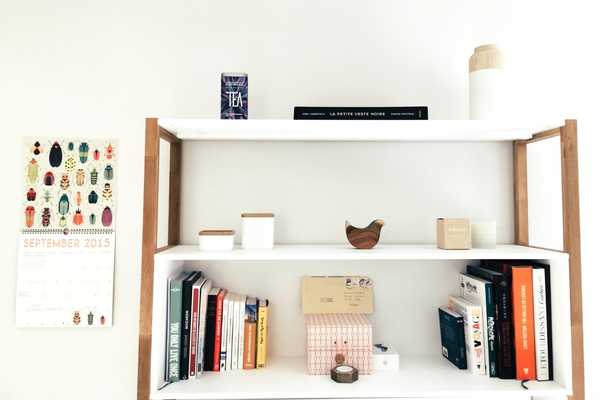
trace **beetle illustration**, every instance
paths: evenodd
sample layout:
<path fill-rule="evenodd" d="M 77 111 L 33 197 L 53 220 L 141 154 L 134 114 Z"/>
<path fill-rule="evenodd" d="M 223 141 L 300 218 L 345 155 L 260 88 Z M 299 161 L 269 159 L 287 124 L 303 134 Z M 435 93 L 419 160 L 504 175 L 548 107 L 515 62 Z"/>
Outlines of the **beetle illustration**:
<path fill-rule="evenodd" d="M 89 217 L 89 221 L 90 225 L 95 225 L 96 221 L 96 216 L 93 212 Z"/>
<path fill-rule="evenodd" d="M 69 210 L 69 200 L 67 195 L 63 194 L 60 198 L 59 202 L 58 207 L 59 214 L 63 215 L 63 216 L 67 214 Z"/>
<path fill-rule="evenodd" d="M 89 145 L 85 142 L 82 142 L 79 147 L 79 157 L 80 161 L 82 164 L 86 162 L 88 158 Z"/>
<path fill-rule="evenodd" d="M 82 186 L 84 184 L 85 180 L 85 173 L 83 169 L 78 169 L 76 173 L 76 183 L 78 186 Z"/>
<path fill-rule="evenodd" d="M 93 153 L 93 159 L 96 161 L 98 161 L 100 157 L 100 153 L 98 149 L 95 149 Z"/>
<path fill-rule="evenodd" d="M 42 215 L 42 226 L 44 227 L 48 227 L 50 224 L 50 219 L 51 217 L 49 208 L 45 207 L 43 210 Z"/>
<path fill-rule="evenodd" d="M 112 223 L 112 213 L 110 208 L 109 207 L 105 207 L 102 213 L 101 222 L 102 220 L 102 225 L 106 227 L 110 226 Z"/>
<path fill-rule="evenodd" d="M 98 180 L 98 173 L 95 167 L 90 173 L 90 180 L 92 185 L 96 185 Z"/>
<path fill-rule="evenodd" d="M 69 151 L 73 151 L 74 149 L 74 144 L 73 142 L 69 142 L 68 145 L 68 149 Z"/>
<path fill-rule="evenodd" d="M 81 204 L 81 192 L 77 191 L 79 192 L 76 192 L 75 201 L 76 201 L 76 205 L 79 207 Z"/>
<path fill-rule="evenodd" d="M 105 317 L 103 314 L 100 319 L 101 326 L 102 325 L 104 325 L 106 321 Z"/>
<path fill-rule="evenodd" d="M 29 184 L 35 184 L 38 178 L 40 173 L 40 169 L 39 165 L 35 159 L 31 159 L 31 160 L 27 166 L 26 171 L 27 180 Z"/>
<path fill-rule="evenodd" d="M 76 163 L 74 158 L 73 157 L 69 157 L 65 162 L 65 170 L 69 173 L 73 171 L 75 167 Z"/>
<path fill-rule="evenodd" d="M 73 214 L 73 223 L 76 225 L 81 225 L 83 222 L 83 216 L 80 209 L 78 209 L 75 212 L 74 216 Z"/>
<path fill-rule="evenodd" d="M 61 179 L 60 184 L 61 189 L 66 191 L 69 187 L 69 185 L 70 187 L 68 174 L 63 174 Z"/>
<path fill-rule="evenodd" d="M 75 325 L 79 325 L 81 321 L 81 319 L 79 311 L 75 311 L 73 315 L 73 322 Z"/>
<path fill-rule="evenodd" d="M 58 142 L 54 142 L 50 150 L 49 157 L 49 164 L 53 167 L 59 167 L 62 161 L 62 150 Z"/>
<path fill-rule="evenodd" d="M 52 186 L 54 183 L 55 179 L 53 173 L 50 171 L 48 171 L 44 176 L 43 182 L 44 180 L 44 185 L 48 186 Z"/>
<path fill-rule="evenodd" d="M 44 193 L 43 197 L 45 202 L 49 202 L 52 197 L 52 196 L 49 190 L 45 190 Z"/>
<path fill-rule="evenodd" d="M 32 153 L 35 155 L 40 155 L 43 150 L 39 141 L 36 141 L 33 146 L 32 149 Z"/>
<path fill-rule="evenodd" d="M 59 223 L 60 227 L 66 227 L 67 223 L 67 221 L 65 217 L 66 216 L 61 216 L 60 220 L 59 218 Z"/>
<path fill-rule="evenodd" d="M 104 200 L 110 200 L 112 197 L 112 190 L 109 183 L 105 183 L 104 188 L 102 192 L 102 196 Z"/>
<path fill-rule="evenodd" d="M 88 197 L 88 202 L 91 204 L 96 204 L 98 200 L 98 196 L 96 192 L 92 190 L 89 194 Z"/>
<path fill-rule="evenodd" d="M 110 144 L 106 147 L 106 151 L 105 156 L 107 160 L 111 160 L 113 157 L 114 153 L 114 149 L 112 145 Z"/>
<path fill-rule="evenodd" d="M 32 227 L 34 223 L 35 209 L 33 206 L 27 206 L 25 210 L 25 224 L 28 228 Z"/>
<path fill-rule="evenodd" d="M 94 317 L 93 312 L 92 314 L 91 310 L 87 316 L 87 321 L 88 325 L 93 325 L 93 321 Z"/>
<path fill-rule="evenodd" d="M 114 176 L 114 174 L 112 166 L 109 164 L 105 167 L 104 172 L 104 178 L 107 180 L 112 180 Z"/>
<path fill-rule="evenodd" d="M 35 201 L 36 197 L 36 193 L 34 189 L 30 187 L 26 194 L 27 201 Z"/>

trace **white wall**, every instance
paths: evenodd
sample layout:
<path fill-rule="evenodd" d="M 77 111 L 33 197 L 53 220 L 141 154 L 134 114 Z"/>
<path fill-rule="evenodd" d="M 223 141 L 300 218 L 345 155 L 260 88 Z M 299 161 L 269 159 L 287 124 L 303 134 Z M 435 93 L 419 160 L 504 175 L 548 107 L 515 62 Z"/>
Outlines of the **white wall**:
<path fill-rule="evenodd" d="M 591 327 L 599 294 L 592 292 L 600 275 L 594 264 L 598 198 L 592 189 L 598 172 L 596 104 L 597 80 L 591 80 L 599 66 L 592 38 L 599 36 L 592 8 L 583 2 L 555 3 L 551 2 L 385 1 L 331 1 L 325 2 L 275 1 L 169 1 L 72 2 L 54 1 L 0 2 L 0 114 L 2 118 L 4 189 L 0 204 L 4 213 L 0 235 L 4 265 L 0 273 L 0 350 L 0 399 L 106 399 L 133 399 L 136 392 L 140 252 L 141 238 L 144 118 L 148 116 L 218 117 L 219 72 L 240 69 L 250 74 L 250 114 L 252 118 L 289 118 L 294 104 L 334 105 L 429 104 L 432 119 L 459 119 L 467 116 L 467 60 L 474 45 L 496 40 L 505 48 L 517 88 L 513 98 L 524 114 L 579 118 L 584 267 L 584 294 L 587 328 Z M 21 137 L 30 135 L 99 135 L 119 137 L 120 166 L 114 328 L 106 330 L 16 330 L 15 325 L 16 242 L 21 198 L 20 151 Z M 598 345 L 591 340 L 594 330 L 588 329 L 586 344 L 587 366 L 588 399 L 600 397 L 600 388 L 591 378 L 598 375 Z"/>

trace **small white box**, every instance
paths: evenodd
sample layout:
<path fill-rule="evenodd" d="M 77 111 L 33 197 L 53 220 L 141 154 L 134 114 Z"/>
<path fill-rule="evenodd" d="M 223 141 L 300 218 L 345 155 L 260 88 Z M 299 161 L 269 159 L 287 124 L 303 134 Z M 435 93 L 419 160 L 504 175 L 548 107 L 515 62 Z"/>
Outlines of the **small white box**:
<path fill-rule="evenodd" d="M 242 248 L 247 249 L 269 249 L 274 247 L 274 213 L 242 213 Z"/>
<path fill-rule="evenodd" d="M 373 346 L 373 366 L 375 371 L 395 371 L 399 369 L 399 354 L 392 345 L 386 345 L 377 344 Z"/>
<path fill-rule="evenodd" d="M 235 230 L 203 230 L 199 232 L 198 241 L 200 251 L 229 251 L 233 250 L 234 244 L 234 240 Z"/>

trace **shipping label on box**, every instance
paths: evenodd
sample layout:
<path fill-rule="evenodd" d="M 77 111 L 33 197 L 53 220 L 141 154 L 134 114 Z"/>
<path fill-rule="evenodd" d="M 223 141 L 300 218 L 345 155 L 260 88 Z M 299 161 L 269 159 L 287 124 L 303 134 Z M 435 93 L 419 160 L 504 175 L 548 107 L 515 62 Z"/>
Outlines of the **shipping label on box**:
<path fill-rule="evenodd" d="M 373 284 L 370 278 L 363 276 L 305 276 L 302 281 L 302 302 L 304 314 L 345 314 L 350 313 L 371 314 L 373 311 Z"/>

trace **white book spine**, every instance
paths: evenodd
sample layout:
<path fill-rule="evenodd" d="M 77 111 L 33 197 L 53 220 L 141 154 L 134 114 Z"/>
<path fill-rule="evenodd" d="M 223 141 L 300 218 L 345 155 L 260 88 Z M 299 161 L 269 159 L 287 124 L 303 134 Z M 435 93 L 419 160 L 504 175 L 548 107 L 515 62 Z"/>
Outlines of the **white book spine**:
<path fill-rule="evenodd" d="M 243 367 L 244 340 L 245 314 L 245 308 L 247 297 L 242 295 L 240 299 L 239 310 L 239 326 L 238 349 L 238 369 L 242 369 Z"/>
<path fill-rule="evenodd" d="M 532 272 L 533 274 L 533 291 L 534 309 L 535 331 L 536 368 L 537 380 L 541 381 L 545 381 L 549 380 L 549 370 L 548 333 L 546 304 L 546 296 L 545 273 L 544 269 L 538 268 L 534 268 Z"/>
<path fill-rule="evenodd" d="M 229 329 L 229 309 L 230 297 L 228 293 L 224 298 L 223 307 L 222 323 L 221 342 L 220 371 L 226 371 L 227 369 L 226 357 L 227 353 L 227 341 Z"/>
<path fill-rule="evenodd" d="M 234 327 L 232 339 L 232 351 L 231 370 L 238 370 L 238 361 L 239 343 L 238 339 L 239 335 L 239 295 L 236 295 L 234 303 L 233 318 L 233 325 Z"/>
<path fill-rule="evenodd" d="M 481 308 L 483 338 L 484 336 L 483 345 L 483 351 L 486 369 L 486 375 L 490 375 L 490 362 L 488 352 L 488 345 L 487 341 L 488 337 L 487 321 L 487 308 L 485 287 L 485 283 L 479 281 L 463 274 L 461 274 L 459 283 L 461 296 L 463 298 L 474 304 L 479 305 Z"/>
<path fill-rule="evenodd" d="M 482 375 L 486 375 L 485 358 L 483 348 L 483 333 L 482 326 L 483 322 L 482 317 L 481 307 L 473 304 L 461 298 L 450 297 L 449 308 L 463 316 L 465 329 L 465 337 L 468 369 L 474 374 Z"/>
<path fill-rule="evenodd" d="M 226 357 L 226 370 L 232 370 L 232 348 L 233 326 L 234 302 L 235 297 L 232 295 L 229 302 L 228 307 L 228 330 L 227 334 Z"/>

